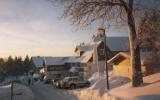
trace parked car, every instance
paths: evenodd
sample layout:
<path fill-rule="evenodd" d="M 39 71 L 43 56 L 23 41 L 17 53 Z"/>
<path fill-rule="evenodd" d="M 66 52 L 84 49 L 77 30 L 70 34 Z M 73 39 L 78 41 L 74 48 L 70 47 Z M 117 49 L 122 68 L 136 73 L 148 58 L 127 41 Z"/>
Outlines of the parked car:
<path fill-rule="evenodd" d="M 82 87 L 86 86 L 89 87 L 90 86 L 90 82 L 88 80 L 84 80 L 82 79 L 78 76 L 73 76 L 75 77 L 66 77 L 62 80 L 59 82 L 60 88 L 69 88 L 74 89 L 78 87 Z"/>

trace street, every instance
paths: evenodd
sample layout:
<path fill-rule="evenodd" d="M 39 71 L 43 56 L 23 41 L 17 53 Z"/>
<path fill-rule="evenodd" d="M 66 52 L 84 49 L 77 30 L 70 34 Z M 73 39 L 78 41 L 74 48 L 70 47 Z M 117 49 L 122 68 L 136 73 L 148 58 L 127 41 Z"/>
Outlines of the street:
<path fill-rule="evenodd" d="M 35 100 L 78 100 L 76 98 L 71 95 L 67 94 L 68 93 L 63 90 L 60 90 L 53 87 L 52 85 L 48 84 L 40 83 L 38 83 L 32 86 L 30 86 L 31 90 L 32 90 L 35 97 Z"/>

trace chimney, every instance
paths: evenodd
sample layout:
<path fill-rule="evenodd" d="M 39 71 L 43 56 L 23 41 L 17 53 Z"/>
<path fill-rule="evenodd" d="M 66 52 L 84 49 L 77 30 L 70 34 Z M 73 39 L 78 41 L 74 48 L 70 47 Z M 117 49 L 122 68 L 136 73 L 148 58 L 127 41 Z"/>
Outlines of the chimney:
<path fill-rule="evenodd" d="M 105 29 L 101 27 L 97 29 L 97 35 L 104 36 L 105 34 Z"/>

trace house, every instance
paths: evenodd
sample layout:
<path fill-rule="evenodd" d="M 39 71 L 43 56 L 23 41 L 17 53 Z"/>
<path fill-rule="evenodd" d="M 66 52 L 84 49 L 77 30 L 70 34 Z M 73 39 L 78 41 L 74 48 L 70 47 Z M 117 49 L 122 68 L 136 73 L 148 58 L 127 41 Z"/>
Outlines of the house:
<path fill-rule="evenodd" d="M 44 62 L 43 64 L 44 58 L 39 56 L 33 56 L 35 57 L 31 57 L 31 61 L 32 60 L 35 67 L 35 71 L 38 72 L 43 71 L 44 73 L 43 69 L 44 71 Z"/>
<path fill-rule="evenodd" d="M 68 74 L 68 70 L 71 69 L 67 66 L 65 64 L 68 59 L 68 57 L 44 57 L 44 64 L 45 70 L 45 74 L 48 79 L 53 79 L 62 78 Z"/>
<path fill-rule="evenodd" d="M 83 68 L 83 73 L 82 73 L 85 79 L 86 78 L 87 78 L 92 75 L 93 72 L 94 74 L 95 70 L 94 68 L 96 67 L 92 67 L 96 65 L 93 64 L 93 50 L 89 50 L 91 51 L 87 51 L 83 53 L 83 55 L 78 58 L 77 59 L 77 60 L 80 64 L 81 66 L 79 67 Z"/>
<path fill-rule="evenodd" d="M 87 70 L 85 66 L 84 68 L 86 62 L 87 62 L 92 59 L 91 58 L 92 54 L 89 52 L 85 52 L 81 57 L 77 56 L 63 57 L 42 57 L 38 56 L 36 57 L 32 57 L 33 62 L 36 67 L 38 72 L 40 72 L 40 73 L 45 75 L 48 78 L 46 79 L 51 79 L 62 78 L 66 76 L 70 76 L 75 75 L 85 77 L 87 77 L 86 70 Z M 74 68 L 74 73 L 73 71 Z"/>
<path fill-rule="evenodd" d="M 119 76 L 126 77 L 132 80 L 133 70 L 131 66 L 130 59 L 131 57 L 129 52 L 121 52 L 117 54 L 113 57 L 107 61 L 108 64 L 113 65 L 113 75 L 115 76 Z M 144 52 L 146 53 L 141 52 L 141 65 L 142 75 L 144 76 L 149 75 L 154 73 L 158 70 L 160 70 L 160 68 L 155 66 L 154 64 L 148 64 L 148 62 L 147 57 L 152 55 L 151 54 L 150 52 Z"/>
<path fill-rule="evenodd" d="M 66 61 L 66 66 L 70 66 L 68 67 L 72 70 L 73 69 L 75 69 L 79 72 L 73 74 L 78 74 L 84 77 L 85 78 L 87 78 L 90 74 L 88 72 L 89 69 L 87 68 L 91 68 L 92 65 L 93 67 L 93 62 L 92 64 L 93 60 L 93 50 L 92 50 L 85 52 L 80 56 L 69 57 L 67 63 Z M 73 72 L 71 71 L 70 71 L 71 73 Z"/>
<path fill-rule="evenodd" d="M 99 28 L 96 35 L 93 35 L 92 40 L 87 43 L 80 43 L 80 45 L 77 45 L 74 51 L 76 56 L 83 57 L 83 53 L 84 54 L 89 51 L 92 51 L 92 56 L 90 58 L 92 59 L 88 61 L 90 62 L 85 62 L 85 64 L 88 68 L 88 71 L 92 71 L 87 73 L 92 73 L 93 70 L 97 71 L 101 73 L 104 73 L 105 69 L 105 64 L 106 62 L 104 58 L 105 58 L 105 50 L 104 48 L 105 46 L 107 51 L 106 54 L 107 52 L 106 56 L 107 54 L 107 59 L 109 59 L 119 52 L 125 52 L 129 51 L 129 48 L 128 37 L 106 37 L 106 46 L 105 45 L 105 29 L 101 28 Z M 90 66 L 87 65 L 89 64 Z M 93 67 L 90 67 L 91 66 Z"/>

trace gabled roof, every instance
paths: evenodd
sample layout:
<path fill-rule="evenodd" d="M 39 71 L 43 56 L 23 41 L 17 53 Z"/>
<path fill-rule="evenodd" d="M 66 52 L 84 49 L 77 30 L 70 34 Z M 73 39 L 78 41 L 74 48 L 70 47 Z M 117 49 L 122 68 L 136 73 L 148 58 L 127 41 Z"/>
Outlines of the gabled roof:
<path fill-rule="evenodd" d="M 121 52 L 117 54 L 113 57 L 107 61 L 108 64 L 116 62 L 120 57 L 129 58 L 130 58 L 130 56 L 129 52 Z"/>
<path fill-rule="evenodd" d="M 92 50 L 93 49 L 93 45 L 89 44 L 84 44 L 86 45 L 80 45 L 76 46 L 75 52 L 76 50 L 85 51 Z"/>
<path fill-rule="evenodd" d="M 91 51 L 86 51 L 82 56 L 77 59 L 77 62 L 83 63 L 87 63 L 91 58 L 93 55 L 93 50 L 89 50 Z"/>
<path fill-rule="evenodd" d="M 120 52 L 113 57 L 107 61 L 108 64 L 117 63 L 118 59 L 123 58 L 121 57 L 125 58 L 129 58 L 130 60 L 131 54 L 130 56 L 130 52 Z M 141 52 L 140 54 L 141 62 L 142 66 L 143 65 L 147 63 L 147 61 L 146 57 L 151 54 L 150 53 L 150 52 L 145 53 L 147 52 L 143 53 L 145 52 Z"/>
<path fill-rule="evenodd" d="M 107 37 L 106 42 L 107 47 L 112 51 L 120 52 L 121 51 L 128 51 L 129 49 L 129 42 L 128 37 Z M 93 41 L 89 43 L 83 45 L 79 45 L 77 46 L 76 47 L 75 51 L 78 50 L 86 52 L 86 51 L 93 50 L 94 46 L 94 44 L 100 44 L 102 40 L 103 39 L 99 39 L 95 40 L 95 43 L 93 43 Z"/>
<path fill-rule="evenodd" d="M 37 56 L 35 57 L 33 57 L 31 58 L 36 68 L 42 68 L 43 66 L 43 57 Z"/>
<path fill-rule="evenodd" d="M 74 56 L 72 57 L 68 57 L 68 61 L 67 59 L 66 63 L 74 63 L 79 62 L 76 60 L 80 57 L 78 56 Z"/>
<path fill-rule="evenodd" d="M 68 59 L 68 57 L 44 57 L 45 64 L 48 65 L 64 65 Z"/>
<path fill-rule="evenodd" d="M 106 41 L 108 48 L 112 51 L 128 51 L 129 49 L 129 42 L 128 37 L 107 37 Z"/>

